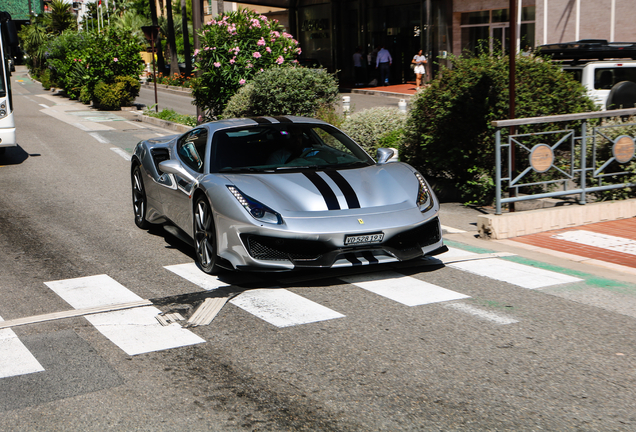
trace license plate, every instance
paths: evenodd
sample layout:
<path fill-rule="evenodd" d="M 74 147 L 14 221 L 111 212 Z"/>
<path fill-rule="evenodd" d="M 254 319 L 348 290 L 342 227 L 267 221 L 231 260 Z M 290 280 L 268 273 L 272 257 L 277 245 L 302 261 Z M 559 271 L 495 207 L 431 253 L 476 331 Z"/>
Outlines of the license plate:
<path fill-rule="evenodd" d="M 365 244 L 378 243 L 382 242 L 384 237 L 384 233 L 380 232 L 381 233 L 376 233 L 360 235 L 345 235 L 344 245 L 352 245 Z"/>

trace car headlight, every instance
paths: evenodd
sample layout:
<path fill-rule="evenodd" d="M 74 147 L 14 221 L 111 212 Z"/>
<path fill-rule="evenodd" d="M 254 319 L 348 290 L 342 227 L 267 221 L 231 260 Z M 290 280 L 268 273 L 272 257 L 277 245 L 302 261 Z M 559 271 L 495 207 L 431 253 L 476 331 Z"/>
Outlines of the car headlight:
<path fill-rule="evenodd" d="M 268 207 L 241 192 L 237 187 L 228 185 L 227 187 L 233 195 L 253 218 L 259 221 L 274 224 L 282 224 L 282 219 L 281 215 Z"/>
<path fill-rule="evenodd" d="M 415 175 L 418 180 L 419 184 L 418 192 L 417 197 L 417 205 L 421 212 L 425 212 L 431 209 L 434 204 L 432 194 L 428 184 L 424 178 L 419 172 L 415 172 Z"/>
<path fill-rule="evenodd" d="M 4 102 L 3 101 L 0 105 L 0 118 L 3 118 L 8 115 L 7 114 L 6 103 Z"/>

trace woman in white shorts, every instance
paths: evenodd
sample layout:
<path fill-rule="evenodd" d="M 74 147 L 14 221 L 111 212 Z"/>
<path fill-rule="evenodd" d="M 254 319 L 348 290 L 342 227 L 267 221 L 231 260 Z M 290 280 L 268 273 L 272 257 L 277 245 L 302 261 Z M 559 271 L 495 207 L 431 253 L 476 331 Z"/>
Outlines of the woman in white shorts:
<path fill-rule="evenodd" d="M 414 70 L 416 77 L 416 88 L 419 89 L 422 83 L 422 79 L 425 75 L 425 65 L 427 62 L 426 56 L 424 55 L 422 50 L 419 50 L 417 55 L 416 53 L 411 63 L 415 65 Z"/>

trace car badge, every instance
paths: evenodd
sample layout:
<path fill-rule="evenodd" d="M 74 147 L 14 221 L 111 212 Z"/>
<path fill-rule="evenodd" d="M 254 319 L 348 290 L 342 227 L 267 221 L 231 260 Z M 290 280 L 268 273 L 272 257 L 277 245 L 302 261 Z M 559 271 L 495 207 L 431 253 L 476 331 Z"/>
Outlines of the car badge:
<path fill-rule="evenodd" d="M 364 224 L 364 221 L 362 219 L 358 219 L 359 224 Z"/>

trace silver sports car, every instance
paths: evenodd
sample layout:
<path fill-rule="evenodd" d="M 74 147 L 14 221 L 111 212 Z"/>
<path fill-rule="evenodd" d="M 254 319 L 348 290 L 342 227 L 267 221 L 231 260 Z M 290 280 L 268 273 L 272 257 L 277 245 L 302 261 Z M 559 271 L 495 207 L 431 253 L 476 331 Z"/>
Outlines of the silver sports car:
<path fill-rule="evenodd" d="M 131 166 L 132 194 L 136 225 L 143 230 L 160 223 L 169 231 L 194 245 L 198 264 L 205 273 L 214 273 L 221 268 L 247 270 L 289 270 L 303 268 L 330 268 L 402 261 L 445 252 L 438 217 L 439 203 L 424 177 L 409 165 L 391 160 L 393 150 L 379 149 L 377 162 L 340 130 L 320 120 L 287 116 L 222 120 L 200 125 L 185 134 L 142 141 L 135 148 Z"/>

